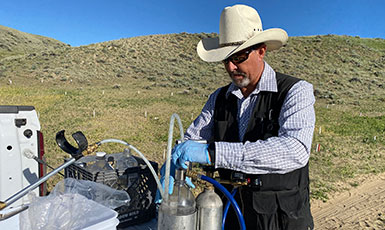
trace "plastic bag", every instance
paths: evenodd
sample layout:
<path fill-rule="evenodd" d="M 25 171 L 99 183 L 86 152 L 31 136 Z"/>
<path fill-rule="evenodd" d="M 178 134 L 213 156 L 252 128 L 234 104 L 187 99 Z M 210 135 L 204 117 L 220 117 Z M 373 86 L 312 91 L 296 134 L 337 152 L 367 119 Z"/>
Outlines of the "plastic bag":
<path fill-rule="evenodd" d="M 62 229 L 67 230 L 74 229 L 81 229 L 86 226 L 88 213 L 96 208 L 93 205 L 97 203 L 90 200 L 79 194 L 66 194 L 58 196 L 35 197 L 27 210 L 27 211 L 21 213 L 20 218 L 20 228 L 23 230 L 35 230 Z"/>
<path fill-rule="evenodd" d="M 58 183 L 50 194 L 55 196 L 68 193 L 74 193 L 82 195 L 94 201 L 112 209 L 125 205 L 129 205 L 130 198 L 127 192 L 122 190 L 117 190 L 107 186 L 103 184 L 90 181 L 82 180 L 78 180 L 71 178 L 66 178 Z"/>
<path fill-rule="evenodd" d="M 91 181 L 77 180 L 71 178 L 67 178 L 57 184 L 51 193 L 45 197 L 32 197 L 29 193 L 31 202 L 28 209 L 20 214 L 20 230 L 43 230 L 60 229 L 69 230 L 82 229 L 104 218 L 112 212 L 116 219 L 117 213 L 113 209 L 120 206 L 128 204 L 130 199 L 128 195 L 125 191 L 116 190 L 102 184 L 96 183 Z"/>

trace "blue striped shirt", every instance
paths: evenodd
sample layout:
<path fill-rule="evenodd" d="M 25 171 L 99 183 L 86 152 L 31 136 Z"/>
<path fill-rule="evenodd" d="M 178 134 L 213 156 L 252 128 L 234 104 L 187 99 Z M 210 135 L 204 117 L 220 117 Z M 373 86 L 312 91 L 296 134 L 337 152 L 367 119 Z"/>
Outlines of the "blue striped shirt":
<path fill-rule="evenodd" d="M 276 173 L 283 174 L 305 166 L 309 159 L 315 123 L 315 117 L 314 106 L 315 100 L 313 92 L 313 86 L 307 82 L 302 80 L 293 85 L 287 94 L 280 112 L 279 121 L 280 128 L 277 137 L 272 137 L 265 140 L 259 140 L 255 142 L 236 143 L 224 142 L 215 142 L 215 167 L 231 169 L 251 174 L 261 174 Z M 231 93 L 235 95 L 238 99 L 238 114 L 237 119 L 239 127 L 239 135 L 242 140 L 250 117 L 257 99 L 259 92 L 266 91 L 277 92 L 276 72 L 265 62 L 264 70 L 255 90 L 245 99 L 239 88 L 232 83 L 227 91 L 227 95 Z M 213 141 L 213 127 L 214 125 L 213 116 L 216 98 L 221 88 L 212 93 L 199 115 L 188 128 L 185 134 L 185 139 L 202 140 Z"/>

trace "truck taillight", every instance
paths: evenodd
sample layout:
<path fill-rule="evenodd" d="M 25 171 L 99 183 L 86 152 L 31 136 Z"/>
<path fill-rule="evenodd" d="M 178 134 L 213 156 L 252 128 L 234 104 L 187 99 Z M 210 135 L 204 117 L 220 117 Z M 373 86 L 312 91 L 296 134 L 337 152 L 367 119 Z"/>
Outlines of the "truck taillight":
<path fill-rule="evenodd" d="M 38 157 L 39 159 L 44 161 L 45 163 L 45 159 L 44 154 L 45 154 L 44 149 L 44 140 L 42 132 L 38 131 L 37 130 L 38 136 Z M 39 186 L 39 192 L 40 196 L 43 196 L 47 194 L 47 186 L 46 181 Z M 46 175 L 47 167 L 44 165 L 40 163 L 39 164 L 39 176 L 40 178 Z"/>

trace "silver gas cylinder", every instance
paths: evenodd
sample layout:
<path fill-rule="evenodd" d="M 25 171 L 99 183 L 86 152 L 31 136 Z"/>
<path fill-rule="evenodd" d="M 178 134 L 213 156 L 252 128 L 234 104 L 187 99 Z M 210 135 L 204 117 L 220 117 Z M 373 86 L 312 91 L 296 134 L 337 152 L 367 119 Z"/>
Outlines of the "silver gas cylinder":
<path fill-rule="evenodd" d="M 208 187 L 210 188 L 205 188 L 204 192 L 200 193 L 196 199 L 197 211 L 197 230 L 221 230 L 223 210 L 223 203 L 221 199 L 214 191 L 214 187 Z"/>

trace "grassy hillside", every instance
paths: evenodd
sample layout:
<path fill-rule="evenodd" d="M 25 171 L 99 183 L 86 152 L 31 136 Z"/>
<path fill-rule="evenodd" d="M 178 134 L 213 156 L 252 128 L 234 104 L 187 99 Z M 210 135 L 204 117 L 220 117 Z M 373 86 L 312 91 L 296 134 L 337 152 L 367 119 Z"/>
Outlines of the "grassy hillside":
<path fill-rule="evenodd" d="M 32 52 L 44 50 L 51 50 L 56 49 L 61 47 L 70 46 L 54 39 L 42 36 L 25 33 L 11 28 L 0 25 L 0 61 L 4 57 L 23 55 Z"/>
<path fill-rule="evenodd" d="M 42 47 L 26 51 L 22 55 L 10 58 L 6 55 L 0 58 L 0 104 L 23 104 L 34 105 L 40 114 L 40 119 L 46 142 L 46 153 L 49 163 L 54 166 L 61 164 L 66 154 L 57 147 L 54 140 L 55 133 L 64 128 L 68 135 L 78 130 L 83 131 L 92 143 L 107 138 L 123 139 L 134 145 L 152 160 L 163 163 L 162 156 L 166 148 L 169 120 L 172 113 L 179 113 L 185 130 L 200 111 L 210 93 L 216 88 L 229 82 L 229 78 L 225 72 L 221 63 L 205 63 L 198 58 L 195 50 L 197 42 L 203 37 L 214 36 L 216 34 L 182 34 L 157 35 L 129 38 L 77 47 L 63 45 Z M 317 120 L 310 163 L 311 168 L 312 198 L 327 199 L 329 193 L 358 185 L 364 176 L 385 171 L 385 96 L 384 92 L 385 64 L 385 39 L 365 39 L 354 37 L 329 35 L 308 37 L 291 37 L 287 46 L 279 50 L 268 53 L 266 59 L 269 64 L 278 71 L 305 79 L 313 84 L 317 100 L 316 105 Z M 106 152 L 121 151 L 122 146 L 110 144 L 102 147 Z M 314 151 L 318 143 L 321 147 L 319 152 Z M 57 177 L 51 183 L 61 179 Z"/>

